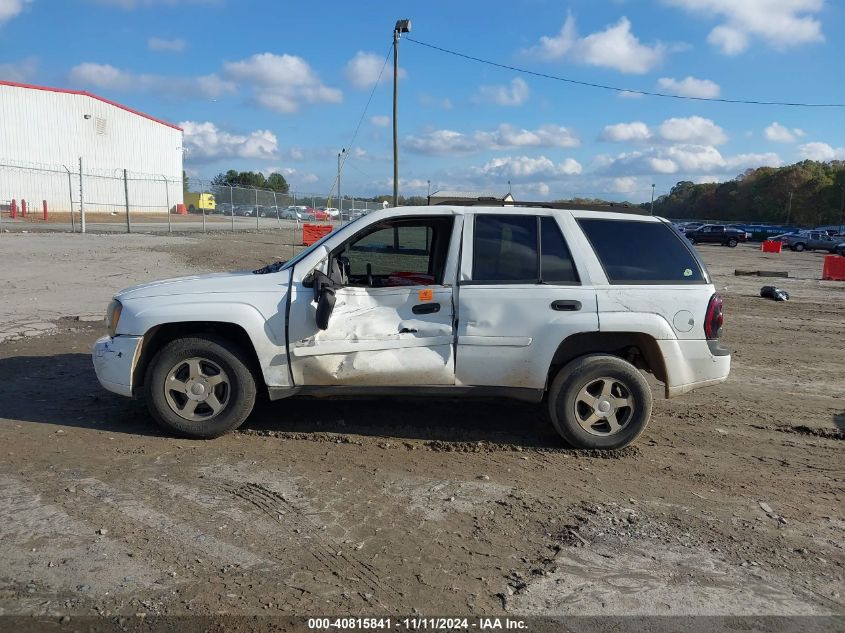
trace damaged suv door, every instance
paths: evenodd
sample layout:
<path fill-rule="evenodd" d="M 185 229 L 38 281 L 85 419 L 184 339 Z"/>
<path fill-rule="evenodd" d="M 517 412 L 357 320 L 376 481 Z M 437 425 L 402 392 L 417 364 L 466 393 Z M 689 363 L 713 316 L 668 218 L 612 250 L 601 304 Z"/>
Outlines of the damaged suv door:
<path fill-rule="evenodd" d="M 367 226 L 339 245 L 312 271 L 298 265 L 294 271 L 288 327 L 291 370 L 294 384 L 301 386 L 355 385 L 379 386 L 455 385 L 453 290 L 461 217 L 439 215 L 395 218 Z M 334 302 L 313 289 L 316 271 L 326 274 L 331 281 L 323 279 Z"/>

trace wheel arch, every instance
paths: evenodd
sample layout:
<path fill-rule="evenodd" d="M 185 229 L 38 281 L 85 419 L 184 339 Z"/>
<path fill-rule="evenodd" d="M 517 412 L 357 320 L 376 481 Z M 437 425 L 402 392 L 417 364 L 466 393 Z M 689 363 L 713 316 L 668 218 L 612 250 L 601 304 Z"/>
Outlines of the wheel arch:
<path fill-rule="evenodd" d="M 227 340 L 235 344 L 246 354 L 248 365 L 255 379 L 257 385 L 266 389 L 266 383 L 254 344 L 246 330 L 240 325 L 231 322 L 211 321 L 184 321 L 164 323 L 153 326 L 145 333 L 139 355 L 132 373 L 132 382 L 133 390 L 143 385 L 149 363 L 155 357 L 156 353 L 171 341 L 189 336 L 202 335 L 208 335 Z"/>
<path fill-rule="evenodd" d="M 648 334 L 640 332 L 617 332 L 590 332 L 573 334 L 562 341 L 554 353 L 549 368 L 546 385 L 547 389 L 559 370 L 574 359 L 591 354 L 607 354 L 619 357 L 629 362 L 639 369 L 644 370 L 654 375 L 656 379 L 666 384 L 668 374 L 664 358 L 656 339 Z"/>

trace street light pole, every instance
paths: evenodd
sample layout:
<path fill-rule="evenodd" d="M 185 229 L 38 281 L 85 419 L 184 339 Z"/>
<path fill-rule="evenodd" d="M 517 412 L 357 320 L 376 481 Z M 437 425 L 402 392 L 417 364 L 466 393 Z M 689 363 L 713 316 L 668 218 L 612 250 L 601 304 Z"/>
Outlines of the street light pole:
<path fill-rule="evenodd" d="M 840 208 L 840 218 L 839 233 L 841 237 L 843 230 L 843 212 L 845 212 L 845 186 L 841 186 L 842 194 Z"/>
<path fill-rule="evenodd" d="M 652 191 L 651 192 L 651 203 L 650 214 L 653 215 L 654 203 L 655 184 L 653 183 L 651 186 Z"/>
<path fill-rule="evenodd" d="M 341 182 L 341 158 L 345 152 L 345 148 L 342 149 L 338 154 L 337 179 L 338 205 L 339 215 L 342 221 L 342 211 Z"/>
<path fill-rule="evenodd" d="M 410 32 L 411 28 L 411 23 L 409 19 L 403 19 L 396 22 L 393 33 L 393 57 L 394 65 L 393 88 L 393 155 L 394 159 L 393 172 L 393 206 L 398 207 L 399 196 L 398 137 L 398 124 L 397 120 L 398 102 L 398 44 L 401 34 Z"/>

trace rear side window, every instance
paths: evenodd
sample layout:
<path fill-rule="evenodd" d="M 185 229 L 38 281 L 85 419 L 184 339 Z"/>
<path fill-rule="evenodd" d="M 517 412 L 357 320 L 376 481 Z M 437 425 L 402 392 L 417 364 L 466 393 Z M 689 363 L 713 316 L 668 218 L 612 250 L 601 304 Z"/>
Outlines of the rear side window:
<path fill-rule="evenodd" d="M 525 283 L 576 284 L 580 281 L 569 250 L 555 219 L 547 216 L 521 215 L 478 215 L 475 219 L 474 231 L 472 281 L 487 283 Z"/>
<path fill-rule="evenodd" d="M 592 245 L 611 283 L 617 284 L 636 283 L 704 283 L 702 268 L 681 237 L 670 227 L 661 222 L 648 222 L 628 220 L 610 220 L 591 218 L 585 218 L 577 220 Z"/>

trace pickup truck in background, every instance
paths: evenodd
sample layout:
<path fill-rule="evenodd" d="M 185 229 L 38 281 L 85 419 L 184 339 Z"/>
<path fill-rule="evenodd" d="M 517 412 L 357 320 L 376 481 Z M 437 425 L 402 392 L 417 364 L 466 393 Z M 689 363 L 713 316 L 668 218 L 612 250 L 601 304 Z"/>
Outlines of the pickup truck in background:
<path fill-rule="evenodd" d="M 806 250 L 825 250 L 832 254 L 845 254 L 842 249 L 845 249 L 845 239 L 835 236 L 830 235 L 826 232 L 822 231 L 799 231 L 799 232 L 782 236 L 780 239 L 783 244 L 794 251 L 800 252 Z"/>

